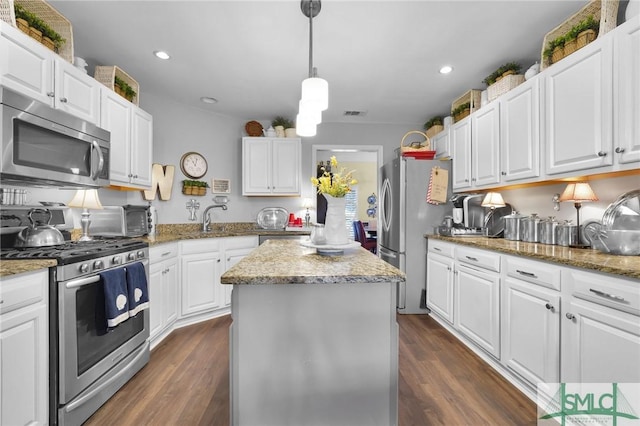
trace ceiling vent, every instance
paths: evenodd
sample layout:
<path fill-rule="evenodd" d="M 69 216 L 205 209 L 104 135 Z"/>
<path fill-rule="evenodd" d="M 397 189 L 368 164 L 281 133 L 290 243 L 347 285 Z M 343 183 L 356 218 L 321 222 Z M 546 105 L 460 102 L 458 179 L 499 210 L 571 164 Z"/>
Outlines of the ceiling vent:
<path fill-rule="evenodd" d="M 346 112 L 345 110 L 343 116 L 365 116 L 367 113 L 367 111 L 348 110 Z"/>

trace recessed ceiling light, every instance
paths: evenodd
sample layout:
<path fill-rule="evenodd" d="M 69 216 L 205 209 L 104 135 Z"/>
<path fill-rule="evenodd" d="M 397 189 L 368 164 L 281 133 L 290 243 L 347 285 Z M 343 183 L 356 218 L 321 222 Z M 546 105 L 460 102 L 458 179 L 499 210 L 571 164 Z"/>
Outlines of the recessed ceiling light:
<path fill-rule="evenodd" d="M 200 98 L 201 102 L 210 104 L 214 104 L 218 102 L 218 100 L 214 98 L 210 97 L 202 97 Z"/>
<path fill-rule="evenodd" d="M 451 72 L 452 72 L 453 69 L 454 68 L 448 65 L 445 65 L 438 71 L 442 74 L 447 74 Z"/>
<path fill-rule="evenodd" d="M 167 52 L 163 51 L 154 51 L 154 54 L 157 58 L 165 60 L 170 59 L 170 55 Z"/>

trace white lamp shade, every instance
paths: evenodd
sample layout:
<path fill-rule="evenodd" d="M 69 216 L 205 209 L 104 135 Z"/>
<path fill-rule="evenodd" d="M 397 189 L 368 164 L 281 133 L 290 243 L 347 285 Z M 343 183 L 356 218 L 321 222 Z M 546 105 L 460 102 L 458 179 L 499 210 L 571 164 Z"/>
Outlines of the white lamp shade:
<path fill-rule="evenodd" d="M 103 207 L 99 199 L 97 189 L 88 189 L 86 190 L 78 190 L 72 200 L 68 204 L 69 207 L 85 208 L 90 209 L 102 209 Z"/>
<path fill-rule="evenodd" d="M 304 198 L 303 201 L 302 207 L 308 209 L 313 208 L 313 202 L 311 198 Z"/>
<path fill-rule="evenodd" d="M 496 208 L 505 207 L 506 205 L 500 193 L 494 192 L 488 192 L 485 197 L 481 204 L 482 207 L 487 207 Z"/>
<path fill-rule="evenodd" d="M 315 136 L 317 132 L 317 128 L 316 124 L 307 117 L 298 114 L 296 118 L 296 132 L 298 136 L 305 137 L 310 137 Z"/>
<path fill-rule="evenodd" d="M 302 94 L 301 99 L 306 105 L 311 106 L 320 111 L 328 110 L 328 82 L 322 78 L 316 77 L 311 77 L 302 81 Z"/>
<path fill-rule="evenodd" d="M 320 124 L 322 119 L 322 114 L 321 110 L 317 109 L 314 104 L 310 104 L 301 100 L 299 102 L 299 116 L 303 118 L 305 122 L 313 123 L 316 125 Z"/>
<path fill-rule="evenodd" d="M 599 200 L 587 182 L 573 182 L 568 184 L 561 196 L 560 195 L 559 201 L 580 202 L 598 201 Z"/>

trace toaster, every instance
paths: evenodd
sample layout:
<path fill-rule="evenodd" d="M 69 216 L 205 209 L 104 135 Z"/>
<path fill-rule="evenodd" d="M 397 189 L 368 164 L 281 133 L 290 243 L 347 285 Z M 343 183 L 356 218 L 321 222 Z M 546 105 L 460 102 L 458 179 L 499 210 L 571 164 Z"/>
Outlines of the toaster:
<path fill-rule="evenodd" d="M 127 205 L 123 206 L 106 206 L 102 209 L 90 209 L 91 217 L 90 231 L 93 236 L 116 237 L 138 237 L 148 235 L 150 231 L 155 225 L 149 206 L 133 205 Z"/>

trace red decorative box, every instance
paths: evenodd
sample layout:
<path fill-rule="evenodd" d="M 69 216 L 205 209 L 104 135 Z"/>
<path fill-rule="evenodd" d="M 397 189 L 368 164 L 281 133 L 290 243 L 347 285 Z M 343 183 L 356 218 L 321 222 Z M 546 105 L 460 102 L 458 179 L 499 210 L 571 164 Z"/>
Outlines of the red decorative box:
<path fill-rule="evenodd" d="M 403 158 L 404 157 L 411 157 L 417 159 L 432 159 L 435 157 L 436 151 L 408 151 L 402 153 Z"/>

